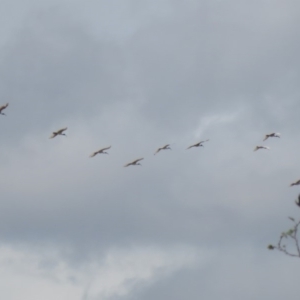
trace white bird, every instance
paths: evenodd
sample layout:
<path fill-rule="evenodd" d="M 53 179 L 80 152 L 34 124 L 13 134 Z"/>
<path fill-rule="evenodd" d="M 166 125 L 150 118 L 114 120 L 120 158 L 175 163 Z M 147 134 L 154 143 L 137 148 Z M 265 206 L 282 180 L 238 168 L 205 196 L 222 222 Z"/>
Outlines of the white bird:
<path fill-rule="evenodd" d="M 63 128 L 55 132 L 54 131 L 50 137 L 49 136 L 50 139 L 56 137 L 58 135 L 62 135 L 66 136 L 65 132 L 64 134 L 63 132 L 68 129 L 66 128 L 68 127 L 64 128 Z"/>
<path fill-rule="evenodd" d="M 111 148 L 111 146 L 108 147 L 106 147 L 99 150 L 90 155 L 90 157 L 93 157 L 97 155 L 98 154 L 108 154 L 110 153 L 104 151 L 107 150 Z"/>
<path fill-rule="evenodd" d="M 209 141 L 209 139 L 208 139 L 204 141 L 201 141 L 193 145 L 189 146 L 186 150 L 191 148 L 194 147 L 198 147 L 202 146 L 203 147 L 202 143 L 203 144 L 205 142 Z"/>
<path fill-rule="evenodd" d="M 256 146 L 254 149 L 254 151 L 256 151 L 260 149 L 265 149 L 270 150 L 270 147 L 264 146 Z"/>
<path fill-rule="evenodd" d="M 300 183 L 300 179 L 295 182 L 290 184 L 290 186 L 299 185 Z"/>
<path fill-rule="evenodd" d="M 139 158 L 141 159 L 137 159 L 123 166 L 126 167 L 127 167 L 131 165 L 140 165 L 142 164 L 138 163 L 140 161 L 144 159 L 145 158 Z"/>
<path fill-rule="evenodd" d="M 8 107 L 9 103 L 5 103 L 7 104 L 1 106 L 0 109 L 0 113 L 1 115 L 5 115 L 5 116 L 7 115 L 2 112 L 2 111 Z"/>
<path fill-rule="evenodd" d="M 280 135 L 282 134 L 278 133 L 272 133 L 270 134 L 266 134 L 264 140 L 263 141 L 267 140 L 269 137 L 275 137 L 280 138 Z"/>
<path fill-rule="evenodd" d="M 298 199 L 295 200 L 296 205 L 300 207 L 300 193 L 298 196 Z"/>
<path fill-rule="evenodd" d="M 158 148 L 154 154 L 154 155 L 161 151 L 162 150 L 167 150 L 167 149 L 171 150 L 170 145 L 171 144 L 168 144 L 160 148 Z"/>

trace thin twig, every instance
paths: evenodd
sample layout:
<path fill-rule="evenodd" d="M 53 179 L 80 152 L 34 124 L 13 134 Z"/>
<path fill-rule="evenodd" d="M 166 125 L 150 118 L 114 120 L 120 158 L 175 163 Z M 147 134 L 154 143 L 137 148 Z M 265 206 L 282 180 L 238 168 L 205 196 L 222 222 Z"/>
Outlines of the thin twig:
<path fill-rule="evenodd" d="M 269 249 L 271 250 L 276 249 L 284 253 L 289 256 L 294 257 L 300 257 L 300 249 L 299 240 L 297 235 L 299 226 L 300 224 L 300 220 L 297 222 L 293 221 L 295 220 L 293 218 L 289 218 L 294 222 L 295 222 L 294 227 L 288 231 L 284 233 L 282 233 L 278 241 L 277 246 L 269 245 Z M 283 240 L 284 238 L 289 239 L 289 238 L 293 240 L 293 244 L 294 243 L 297 250 L 297 253 L 292 253 L 287 250 L 285 245 L 283 245 Z"/>

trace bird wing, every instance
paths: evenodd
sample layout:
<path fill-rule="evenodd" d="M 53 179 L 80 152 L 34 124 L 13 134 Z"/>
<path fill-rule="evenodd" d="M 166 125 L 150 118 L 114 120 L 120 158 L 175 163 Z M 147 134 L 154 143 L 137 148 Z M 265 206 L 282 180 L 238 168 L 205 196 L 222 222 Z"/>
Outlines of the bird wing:
<path fill-rule="evenodd" d="M 202 141 L 201 141 L 198 143 L 199 145 L 205 142 L 209 141 L 209 139 L 206 140 Z"/>
<path fill-rule="evenodd" d="M 145 158 L 140 158 L 138 159 L 137 159 L 125 165 L 123 166 L 125 167 L 129 167 L 127 166 L 133 165 L 140 161 L 144 159 Z"/>
<path fill-rule="evenodd" d="M 98 151 L 93 153 L 89 156 L 92 157 L 93 157 L 97 155 Z"/>
<path fill-rule="evenodd" d="M 98 151 L 99 152 L 101 152 L 107 150 L 111 148 L 111 146 L 110 146 L 103 148 Z"/>
<path fill-rule="evenodd" d="M 264 141 L 268 139 L 269 137 L 269 135 L 265 135 L 265 138 L 262 140 Z"/>
<path fill-rule="evenodd" d="M 67 131 L 67 127 L 65 128 L 63 128 L 57 131 L 56 133 L 59 134 L 65 131 L 66 129 Z"/>
<path fill-rule="evenodd" d="M 162 151 L 162 148 L 158 148 L 154 154 L 154 155 L 157 154 L 161 149 Z"/>
<path fill-rule="evenodd" d="M 300 180 L 297 180 L 297 181 L 290 184 L 290 186 L 299 185 L 300 184 Z"/>
<path fill-rule="evenodd" d="M 195 144 L 194 144 L 188 147 L 187 149 L 189 149 L 193 147 L 197 147 L 195 146 L 199 145 L 199 143 Z"/>
<path fill-rule="evenodd" d="M 1 106 L 0 108 L 0 112 L 1 111 L 6 108 L 9 104 L 10 103 L 6 103 L 6 104 Z"/>
<path fill-rule="evenodd" d="M 167 144 L 161 148 L 165 149 L 170 146 L 170 144 Z"/>
<path fill-rule="evenodd" d="M 140 158 L 135 160 L 131 163 L 134 164 L 135 164 L 140 161 L 144 159 L 145 158 Z"/>
<path fill-rule="evenodd" d="M 57 134 L 54 132 L 53 132 L 51 136 L 48 138 L 50 139 L 54 138 Z"/>

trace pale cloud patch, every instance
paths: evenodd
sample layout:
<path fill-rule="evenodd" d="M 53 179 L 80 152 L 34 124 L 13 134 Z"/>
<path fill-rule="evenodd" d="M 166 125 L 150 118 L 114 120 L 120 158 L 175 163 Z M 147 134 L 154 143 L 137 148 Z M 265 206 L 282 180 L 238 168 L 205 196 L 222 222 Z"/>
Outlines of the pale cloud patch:
<path fill-rule="evenodd" d="M 56 249 L 51 251 L 51 247 L 35 249 L 34 250 L 21 247 L 1 246 L 0 251 L 0 274 L 2 279 L 0 284 L 1 294 L 5 299 L 12 299 L 37 300 L 42 298 L 46 300 L 55 298 L 61 300 L 68 298 L 76 300 L 83 299 L 89 300 L 108 299 L 115 296 L 126 296 L 141 284 L 150 284 L 169 275 L 181 269 L 198 267 L 206 261 L 208 256 L 203 252 L 191 247 L 174 247 L 170 249 L 165 249 L 154 247 L 137 247 L 122 249 L 111 249 L 103 256 L 95 256 L 87 262 L 83 262 L 75 266 L 70 264 L 61 257 Z"/>
<path fill-rule="evenodd" d="M 217 125 L 226 124 L 232 123 L 238 121 L 244 110 L 240 109 L 233 112 L 210 114 L 206 115 L 200 119 L 197 128 L 194 132 L 193 135 L 195 139 L 198 139 L 204 135 L 210 128 Z"/>

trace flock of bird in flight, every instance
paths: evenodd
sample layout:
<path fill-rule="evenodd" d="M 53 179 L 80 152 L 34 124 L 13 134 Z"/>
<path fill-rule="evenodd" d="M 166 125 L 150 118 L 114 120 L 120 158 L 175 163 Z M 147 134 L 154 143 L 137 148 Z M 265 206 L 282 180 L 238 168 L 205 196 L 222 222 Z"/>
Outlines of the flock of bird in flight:
<path fill-rule="evenodd" d="M 59 135 L 63 135 L 66 136 L 66 134 L 64 132 L 69 128 L 65 127 L 54 132 L 52 134 L 50 137 L 50 139 L 54 138 Z M 111 146 L 107 146 L 109 147 L 102 148 L 94 152 L 89 156 L 92 157 L 93 157 L 97 155 L 98 154 L 108 154 L 108 152 L 104 152 L 107 150 L 111 148 Z M 145 158 L 140 158 L 128 163 L 123 167 L 142 165 L 139 162 Z M 165 146 L 158 148 L 154 154 L 154 155 L 158 153 L 162 150 L 171 150 L 170 145 L 171 144 L 166 144 Z M 204 140 L 192 145 L 187 148 L 188 149 L 195 147 L 203 147 L 203 143 L 208 141 L 210 140 Z M 7 104 L 0 106 L 0 114 L 6 116 L 6 114 L 2 112 L 8 107 L 9 103 L 5 103 Z"/>
<path fill-rule="evenodd" d="M 272 133 L 270 134 L 266 134 L 264 139 L 262 140 L 264 141 L 271 137 L 275 137 L 280 138 L 280 133 Z M 254 149 L 254 151 L 256 151 L 260 149 L 265 149 L 270 150 L 270 147 L 264 146 L 256 146 Z M 290 184 L 290 187 L 297 185 L 300 185 L 300 179 Z M 296 199 L 295 201 L 296 205 L 300 207 L 300 195 L 299 193 L 297 201 Z"/>
<path fill-rule="evenodd" d="M 65 131 L 69 128 L 65 127 L 54 132 L 51 134 L 50 139 L 54 138 L 59 135 L 63 135 L 66 136 Z M 99 154 L 108 154 L 108 152 L 104 152 L 112 147 L 110 146 L 107 147 L 103 148 L 96 151 L 91 154 L 90 157 L 93 157 Z M 145 158 L 140 158 L 128 163 L 123 167 L 142 165 L 139 162 Z M 190 149 L 194 147 L 203 147 L 203 143 L 204 143 L 210 140 L 208 138 L 207 140 L 201 141 L 186 148 L 186 150 Z M 280 138 L 280 133 L 269 133 L 271 134 L 266 134 L 263 140 L 264 141 L 268 139 L 268 138 L 275 137 Z M 158 148 L 154 154 L 155 155 L 161 151 L 164 150 L 171 150 L 170 145 L 171 144 L 166 144 L 165 146 Z M 5 103 L 7 104 L 0 106 L 0 114 L 6 116 L 6 114 L 2 112 L 8 107 L 9 103 Z M 270 147 L 259 145 L 254 148 L 254 152 L 255 151 L 262 149 L 270 150 Z M 290 186 L 300 185 L 300 179 L 290 184 Z M 296 199 L 296 203 L 300 208 L 300 193 L 297 200 Z"/>
<path fill-rule="evenodd" d="M 97 155 L 98 154 L 108 154 L 108 152 L 104 152 L 107 150 L 111 148 L 111 146 L 107 146 L 109 147 L 102 148 L 94 152 L 89 156 L 92 157 L 93 157 Z M 66 134 L 64 133 L 67 129 L 67 127 L 54 131 L 50 137 L 51 138 L 53 138 L 59 135 L 63 135 L 66 136 Z M 123 167 L 142 165 L 139 162 L 145 158 L 140 158 L 128 163 Z M 189 149 L 195 147 L 203 147 L 203 143 L 209 141 L 208 138 L 207 140 L 201 141 L 188 147 L 187 149 Z M 154 154 L 155 155 L 161 151 L 162 150 L 171 150 L 170 145 L 171 144 L 167 144 L 162 147 L 158 148 Z M 1 112 L 1 108 L 0 106 L 0 110 Z"/>

